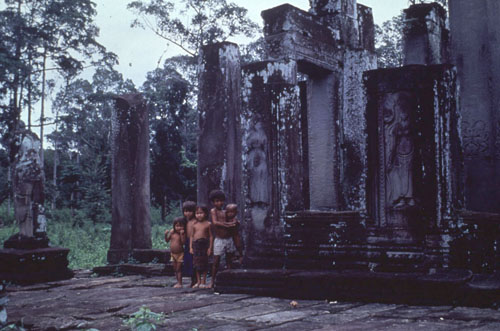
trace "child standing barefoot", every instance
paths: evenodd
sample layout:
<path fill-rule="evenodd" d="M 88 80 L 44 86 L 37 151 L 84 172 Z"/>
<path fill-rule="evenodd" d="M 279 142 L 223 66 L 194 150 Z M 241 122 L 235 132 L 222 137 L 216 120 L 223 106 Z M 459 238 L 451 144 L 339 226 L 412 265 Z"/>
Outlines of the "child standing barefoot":
<path fill-rule="evenodd" d="M 170 245 L 171 261 L 172 262 L 177 282 L 174 286 L 174 288 L 182 288 L 182 272 L 181 270 L 183 261 L 184 253 L 184 245 L 186 238 L 184 218 L 180 217 L 176 217 L 173 222 L 173 229 L 165 231 L 165 238 L 166 242 L 170 241 Z"/>
<path fill-rule="evenodd" d="M 196 203 L 192 201 L 185 201 L 182 206 L 183 213 L 186 224 L 186 239 L 184 253 L 184 261 L 182 271 L 183 276 L 187 276 L 191 277 L 191 282 L 190 287 L 197 283 L 196 275 L 193 269 L 193 256 L 190 252 L 190 239 L 192 236 L 193 226 L 196 221 L 195 214 L 196 207 Z"/>
<path fill-rule="evenodd" d="M 225 197 L 224 193 L 219 190 L 214 190 L 210 192 L 209 198 L 214 206 L 215 207 L 211 209 L 210 214 L 214 230 L 214 235 L 215 237 L 213 245 L 214 251 L 214 260 L 212 268 L 212 277 L 210 287 L 214 287 L 217 273 L 219 268 L 221 256 L 225 253 L 227 267 L 231 268 L 232 264 L 232 260 L 236 252 L 235 239 L 239 242 L 239 236 L 236 236 L 238 223 L 235 220 L 236 212 L 232 213 L 232 218 L 229 223 L 226 216 L 226 212 L 223 208 Z"/>
<path fill-rule="evenodd" d="M 192 288 L 206 288 L 206 278 L 208 270 L 208 256 L 211 255 L 213 238 L 211 229 L 211 225 L 208 221 L 208 216 L 209 212 L 207 207 L 203 205 L 198 205 L 195 214 L 196 221 L 193 225 L 192 235 L 190 239 L 190 251 L 193 255 L 193 264 L 196 272 L 197 282 Z"/>

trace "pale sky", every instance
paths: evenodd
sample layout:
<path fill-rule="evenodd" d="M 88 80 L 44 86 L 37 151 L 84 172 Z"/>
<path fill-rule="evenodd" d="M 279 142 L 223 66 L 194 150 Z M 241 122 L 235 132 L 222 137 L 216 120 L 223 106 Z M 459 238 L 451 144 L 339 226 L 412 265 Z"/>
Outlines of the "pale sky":
<path fill-rule="evenodd" d="M 126 7 L 131 0 L 94 0 L 97 5 L 97 14 L 96 23 L 100 30 L 99 42 L 109 50 L 118 55 L 120 63 L 117 69 L 126 78 L 132 79 L 137 87 L 141 87 L 147 72 L 157 67 L 159 59 L 175 55 L 180 53 L 179 49 L 172 45 L 167 46 L 164 40 L 154 35 L 152 31 L 139 28 L 131 28 L 130 25 L 135 17 Z M 309 0 L 291 0 L 287 1 L 277 0 L 228 0 L 248 9 L 250 18 L 262 26 L 261 11 L 286 3 L 307 11 L 309 7 Z M 401 10 L 408 7 L 408 0 L 361 0 L 357 2 L 372 7 L 375 21 L 379 25 L 395 16 L 399 15 Z M 245 42 L 240 40 L 230 40 L 237 43 Z"/>

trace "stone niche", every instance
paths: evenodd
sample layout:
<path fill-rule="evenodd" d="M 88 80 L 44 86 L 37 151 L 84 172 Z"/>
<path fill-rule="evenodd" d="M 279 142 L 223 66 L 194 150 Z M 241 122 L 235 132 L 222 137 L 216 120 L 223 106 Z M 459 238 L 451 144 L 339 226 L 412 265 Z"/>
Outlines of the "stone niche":
<path fill-rule="evenodd" d="M 430 263 L 434 253 L 444 259 L 441 263 L 446 263 L 447 247 L 444 236 L 457 221 L 458 211 L 463 208 L 464 200 L 463 195 L 462 156 L 458 129 L 459 119 L 457 108 L 456 70 L 451 65 L 422 66 L 413 65 L 401 68 L 371 71 L 365 74 L 368 99 L 367 111 L 369 159 L 368 178 L 368 212 L 373 218 L 370 225 L 374 229 L 370 241 L 377 244 L 388 243 L 406 251 L 415 250 L 414 259 L 425 253 L 425 263 Z"/>

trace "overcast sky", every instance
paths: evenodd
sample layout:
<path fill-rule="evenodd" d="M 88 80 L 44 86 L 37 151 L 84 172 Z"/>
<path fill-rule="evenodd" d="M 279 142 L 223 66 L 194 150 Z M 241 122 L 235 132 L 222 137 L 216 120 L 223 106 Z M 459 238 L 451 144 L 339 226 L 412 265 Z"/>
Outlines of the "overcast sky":
<path fill-rule="evenodd" d="M 147 72 L 153 70 L 161 57 L 170 56 L 180 53 L 179 49 L 172 45 L 167 46 L 164 40 L 155 36 L 152 31 L 138 28 L 131 28 L 130 25 L 135 17 L 126 7 L 131 0 L 94 0 L 97 5 L 97 13 L 96 23 L 100 30 L 99 42 L 105 46 L 109 51 L 116 53 L 119 57 L 120 64 L 117 69 L 127 78 L 132 79 L 138 88 L 143 83 Z M 262 26 L 261 11 L 286 3 L 305 10 L 309 10 L 309 0 L 291 0 L 287 1 L 275 0 L 228 0 L 248 9 L 250 18 Z M 408 4 L 408 0 L 361 0 L 357 2 L 373 8 L 375 24 L 380 24 L 399 14 Z M 235 42 L 239 40 L 230 40 Z"/>

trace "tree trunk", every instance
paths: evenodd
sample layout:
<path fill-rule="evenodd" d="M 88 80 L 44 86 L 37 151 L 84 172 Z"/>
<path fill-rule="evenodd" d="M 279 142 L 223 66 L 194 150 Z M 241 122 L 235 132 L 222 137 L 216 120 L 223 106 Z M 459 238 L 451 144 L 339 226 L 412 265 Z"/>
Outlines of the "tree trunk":
<path fill-rule="evenodd" d="M 164 195 L 161 200 L 161 217 L 162 221 L 165 221 L 166 217 L 166 196 Z"/>
<path fill-rule="evenodd" d="M 46 77 L 46 65 L 47 51 L 45 48 L 43 55 L 42 79 L 42 85 L 41 104 L 40 125 L 40 144 L 41 148 L 40 151 L 41 155 L 40 156 L 42 166 L 44 163 L 44 149 L 43 145 L 44 135 L 44 113 L 45 99 Z"/>
<path fill-rule="evenodd" d="M 57 180 L 57 176 L 58 154 L 58 147 L 57 132 L 58 112 L 58 108 L 56 108 L 55 122 L 56 124 L 54 132 L 54 147 L 53 168 L 53 198 L 51 207 L 53 211 L 55 208 L 56 200 L 58 195 Z"/>
<path fill-rule="evenodd" d="M 32 111 L 32 89 L 31 74 L 29 74 L 28 77 L 28 96 L 27 94 L 28 102 L 28 130 L 31 131 L 31 125 L 32 119 L 31 121 Z M 31 67 L 32 62 L 31 55 L 30 53 L 29 66 Z"/>

